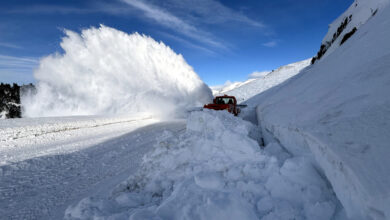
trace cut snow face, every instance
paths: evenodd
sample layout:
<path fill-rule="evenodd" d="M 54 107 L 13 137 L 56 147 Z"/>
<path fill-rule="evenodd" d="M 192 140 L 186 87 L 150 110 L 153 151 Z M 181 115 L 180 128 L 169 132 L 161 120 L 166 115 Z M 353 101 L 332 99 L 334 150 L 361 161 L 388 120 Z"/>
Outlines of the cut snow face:
<path fill-rule="evenodd" d="M 383 7 L 384 3 L 389 4 L 389 0 L 356 1 L 347 12 L 352 14 L 352 18 L 363 18 L 361 13 L 370 9 L 359 8 L 359 5 L 371 6 L 374 10 L 379 7 L 378 12 L 363 23 L 353 36 L 341 46 L 313 65 L 307 68 L 284 84 L 253 98 L 249 102 L 258 104 L 257 113 L 259 124 L 275 136 L 285 148 L 296 155 L 307 155 L 313 158 L 329 180 L 347 213 L 351 219 L 367 219 L 386 220 L 390 219 L 390 150 L 389 146 L 390 140 L 390 43 L 390 5 Z"/>
<path fill-rule="evenodd" d="M 292 158 L 276 143 L 271 143 L 263 151 L 259 146 L 253 134 L 259 134 L 257 127 L 224 111 L 205 110 L 201 112 L 192 112 L 188 118 L 186 132 L 178 136 L 166 131 L 159 139 L 151 152 L 146 155 L 139 171 L 113 190 L 110 198 L 85 198 L 75 205 L 67 208 L 65 219 L 208 219 L 317 219 L 324 220 L 333 219 L 340 211 L 339 204 L 332 191 L 319 175 L 309 162 L 302 158 Z"/>
<path fill-rule="evenodd" d="M 38 82 L 36 95 L 23 97 L 24 115 L 29 117 L 44 116 L 114 114 L 131 114 L 141 112 L 162 116 L 176 116 L 187 107 L 200 106 L 210 101 L 212 97 L 211 91 L 201 80 L 191 67 L 186 62 L 181 55 L 177 54 L 162 42 L 158 43 L 150 37 L 136 33 L 129 34 L 101 25 L 100 28 L 92 28 L 84 30 L 80 34 L 67 30 L 61 44 L 65 54 L 54 54 L 44 58 L 40 62 L 39 68 L 35 71 L 34 76 Z"/>

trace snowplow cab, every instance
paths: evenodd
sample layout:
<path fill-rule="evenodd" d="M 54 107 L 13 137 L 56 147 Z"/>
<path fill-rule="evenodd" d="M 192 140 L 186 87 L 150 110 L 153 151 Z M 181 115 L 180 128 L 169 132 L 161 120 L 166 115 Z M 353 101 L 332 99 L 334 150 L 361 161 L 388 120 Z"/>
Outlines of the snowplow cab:
<path fill-rule="evenodd" d="M 230 96 L 224 95 L 226 96 L 218 96 L 215 98 L 214 99 L 214 104 L 237 104 L 236 101 L 235 97 L 234 96 Z"/>
<path fill-rule="evenodd" d="M 235 97 L 233 96 L 223 95 L 225 96 L 217 96 L 213 99 L 213 103 L 204 105 L 204 108 L 208 109 L 219 110 L 226 110 L 236 116 L 240 113 L 240 108 L 237 107 L 237 101 Z"/>

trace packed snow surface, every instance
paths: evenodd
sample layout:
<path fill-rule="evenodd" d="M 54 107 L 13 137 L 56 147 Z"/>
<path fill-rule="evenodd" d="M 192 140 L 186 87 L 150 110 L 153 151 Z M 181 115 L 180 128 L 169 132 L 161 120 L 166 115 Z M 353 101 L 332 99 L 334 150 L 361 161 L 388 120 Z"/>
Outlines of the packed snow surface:
<path fill-rule="evenodd" d="M 54 54 L 42 59 L 39 66 L 34 75 L 37 81 L 37 94 L 22 97 L 22 103 L 24 107 L 23 115 L 28 117 L 49 116 L 87 115 L 128 114 L 143 112 L 155 115 L 173 117 L 183 112 L 187 107 L 200 106 L 210 101 L 212 97 L 211 90 L 205 85 L 194 71 L 192 67 L 188 65 L 181 55 L 177 54 L 162 42 L 157 42 L 150 37 L 136 33 L 128 34 L 102 25 L 98 28 L 84 29 L 81 34 L 66 30 L 66 34 L 61 43 L 64 54 Z"/>
<path fill-rule="evenodd" d="M 241 82 L 229 83 L 221 88 L 214 88 L 213 93 L 216 95 L 221 95 L 225 94 L 232 95 L 236 97 L 238 101 L 244 101 L 277 85 L 283 82 L 293 76 L 297 74 L 303 69 L 309 65 L 311 59 L 307 59 L 302 61 L 286 65 L 278 68 L 278 69 L 268 72 L 263 72 L 252 74 L 252 78 L 248 79 L 247 81 Z"/>
<path fill-rule="evenodd" d="M 70 153 L 87 147 L 100 141 L 115 137 L 128 132 L 138 125 L 139 126 L 149 123 L 157 122 L 157 120 L 148 115 L 141 114 L 130 116 L 115 116 L 110 117 L 104 116 L 84 116 L 33 118 L 12 119 L 4 120 L 0 123 L 0 165 L 6 165 L 40 156 L 45 156 L 48 154 L 59 154 Z M 86 141 L 82 147 L 78 144 L 73 145 L 68 143 L 76 142 L 80 142 L 81 139 Z"/>
<path fill-rule="evenodd" d="M 63 219 L 65 209 L 71 204 L 77 202 L 87 196 L 105 194 L 119 183 L 125 180 L 136 171 L 144 154 L 152 149 L 157 137 L 164 131 L 169 131 L 173 133 L 183 132 L 185 128 L 185 122 L 181 120 L 176 120 L 168 122 L 159 122 L 155 119 L 143 116 L 123 117 L 104 117 L 80 116 L 79 117 L 51 118 L 13 119 L 2 120 L 0 124 L 1 137 L 0 144 L 0 219 L 13 219 L 17 220 L 34 219 Z"/>
<path fill-rule="evenodd" d="M 283 219 L 317 219 L 322 220 L 335 219 L 343 215 L 338 201 L 329 186 L 316 171 L 309 161 L 302 157 L 292 157 L 283 150 L 277 142 L 271 142 L 265 149 L 261 149 L 257 140 L 260 138 L 260 132 L 256 126 L 225 111 L 204 110 L 197 112 L 192 112 L 187 121 L 186 133 L 176 134 L 170 131 L 163 132 L 152 150 L 144 156 L 140 169 L 126 181 L 114 188 L 109 196 L 101 197 L 86 197 L 78 203 L 69 207 L 65 214 L 65 219 L 224 219 L 262 219 L 266 220 Z"/>
<path fill-rule="evenodd" d="M 381 220 L 390 219 L 390 107 L 390 42 L 390 6 L 382 7 L 387 1 L 374 0 L 376 1 L 356 1 L 356 11 L 361 4 L 369 4 L 374 9 L 379 8 L 378 12 L 365 22 L 350 39 L 327 56 L 315 64 L 305 69 L 301 73 L 284 83 L 248 100 L 248 105 L 258 105 L 257 110 L 258 120 L 265 132 L 275 136 L 285 148 L 295 155 L 302 155 L 312 159 L 323 172 L 332 185 L 337 196 L 345 208 L 349 217 L 353 219 L 376 219 Z M 363 7 L 354 14 L 355 7 L 353 4 L 347 13 L 352 12 L 352 18 L 358 18 Z"/>

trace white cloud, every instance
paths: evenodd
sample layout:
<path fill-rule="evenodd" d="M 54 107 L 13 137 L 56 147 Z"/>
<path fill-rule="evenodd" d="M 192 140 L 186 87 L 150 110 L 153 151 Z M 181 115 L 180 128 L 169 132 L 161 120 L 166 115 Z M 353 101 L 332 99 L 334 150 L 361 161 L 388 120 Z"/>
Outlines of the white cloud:
<path fill-rule="evenodd" d="M 121 4 L 109 4 L 102 2 L 97 1 L 92 5 L 88 5 L 84 7 L 76 7 L 60 5 L 51 5 L 39 4 L 19 7 L 17 8 L 13 8 L 5 10 L 0 10 L 2 13 L 13 14 L 83 14 L 100 13 L 104 13 L 116 15 L 122 15 L 134 12 L 132 8 L 124 6 Z"/>
<path fill-rule="evenodd" d="M 214 39 L 214 37 L 209 33 L 198 29 L 194 26 L 190 24 L 168 12 L 154 5 L 148 4 L 138 0 L 121 0 L 124 2 L 144 12 L 144 15 L 149 18 L 162 25 L 180 33 L 184 35 L 200 42 L 205 43 L 212 46 L 224 49 L 227 49 L 225 45 Z"/>
<path fill-rule="evenodd" d="M 10 69 L 17 68 L 26 69 L 30 69 L 37 66 L 38 62 L 38 60 L 34 58 L 18 57 L 4 55 L 0 55 L 0 69 Z"/>
<path fill-rule="evenodd" d="M 262 22 L 251 19 L 245 15 L 239 12 L 233 10 L 225 6 L 219 2 L 214 0 L 199 0 L 195 1 L 191 0 L 167 0 L 163 1 L 155 0 L 149 0 L 156 4 L 163 5 L 164 8 L 167 8 L 184 18 L 188 20 L 193 20 L 194 22 L 215 24 L 226 23 L 230 25 L 232 21 L 251 26 L 263 28 L 265 26 Z"/>
<path fill-rule="evenodd" d="M 268 47 L 276 47 L 278 44 L 279 43 L 275 40 L 273 40 L 262 44 L 263 46 Z"/>
<path fill-rule="evenodd" d="M 7 10 L 6 13 L 13 14 L 31 14 L 40 13 L 51 14 L 55 13 L 66 14 L 78 14 L 89 13 L 93 11 L 94 10 L 65 6 L 44 5 L 32 5 L 28 7 L 21 7 Z"/>
<path fill-rule="evenodd" d="M 26 83 L 33 82 L 33 69 L 37 67 L 38 65 L 38 60 L 34 58 L 18 57 L 2 55 L 0 55 L 0 82 L 4 82 L 13 83 L 11 82 Z"/>
<path fill-rule="evenodd" d="M 232 46 L 225 42 L 219 39 L 210 32 L 205 30 L 202 25 L 229 25 L 236 24 L 250 26 L 257 28 L 264 28 L 265 26 L 262 22 L 254 20 L 242 13 L 231 9 L 216 0 L 166 0 L 162 1 L 158 0 L 125 0 L 103 1 L 97 1 L 87 4 L 83 7 L 77 7 L 62 5 L 38 4 L 4 10 L 0 11 L 6 13 L 18 13 L 51 14 L 55 13 L 66 14 L 77 14 L 104 13 L 119 16 L 130 16 L 135 14 L 141 10 L 143 16 L 186 37 L 211 47 L 229 50 Z M 213 49 L 207 48 L 210 52 Z"/>
<path fill-rule="evenodd" d="M 103 1 L 93 1 L 93 4 L 87 4 L 82 7 L 76 7 L 64 5 L 46 4 L 34 4 L 26 6 L 22 6 L 17 8 L 9 8 L 5 10 L 0 9 L 1 13 L 20 13 L 24 14 L 29 13 L 37 13 L 54 14 L 52 13 L 70 14 L 105 13 L 123 15 L 124 13 L 133 12 L 132 8 L 126 7 L 121 3 L 131 4 L 134 7 L 150 12 L 157 13 L 156 16 L 162 18 L 162 17 L 167 18 L 165 15 L 161 17 L 162 13 L 157 7 L 166 9 L 172 13 L 180 15 L 179 17 L 199 23 L 208 23 L 212 24 L 225 23 L 233 21 L 256 27 L 266 27 L 262 22 L 254 20 L 239 12 L 233 10 L 214 0 L 163 0 L 125 0 Z M 165 14 L 169 14 L 166 10 Z"/>
<path fill-rule="evenodd" d="M 208 53 L 210 55 L 215 55 L 217 54 L 213 51 L 205 47 L 200 46 L 184 39 L 174 35 L 163 32 L 160 32 L 160 34 L 166 37 L 174 40 L 181 43 L 183 45 L 187 47 L 195 49 Z"/>
<path fill-rule="evenodd" d="M 3 47 L 15 49 L 20 49 L 23 48 L 19 46 L 14 44 L 4 42 L 0 42 L 0 47 Z"/>

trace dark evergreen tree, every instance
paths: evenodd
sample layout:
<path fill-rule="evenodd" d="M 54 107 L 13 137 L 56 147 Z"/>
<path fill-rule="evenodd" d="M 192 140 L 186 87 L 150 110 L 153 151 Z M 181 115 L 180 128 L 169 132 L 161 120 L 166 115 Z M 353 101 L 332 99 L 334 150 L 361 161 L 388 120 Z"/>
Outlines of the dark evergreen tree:
<path fill-rule="evenodd" d="M 20 118 L 21 116 L 21 103 L 20 96 L 21 98 L 21 93 L 35 93 L 36 90 L 33 84 L 26 85 L 20 86 L 15 83 L 13 85 L 1 83 L 0 86 L 0 112 L 1 116 L 0 117 L 11 118 Z"/>

